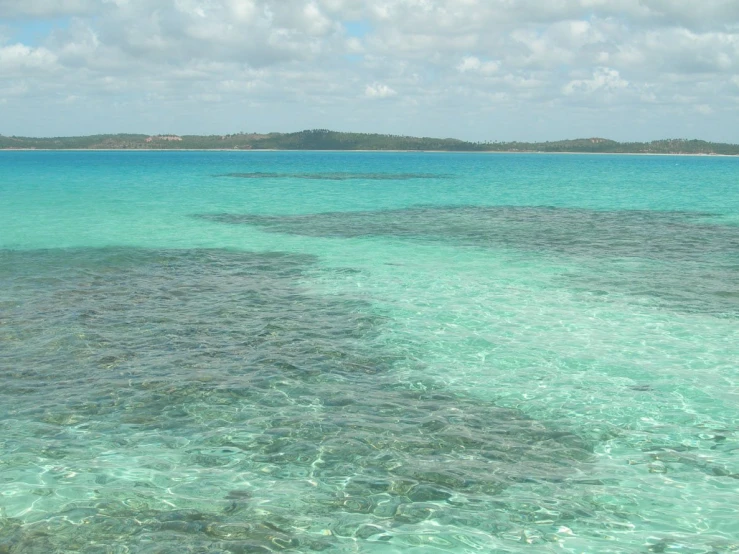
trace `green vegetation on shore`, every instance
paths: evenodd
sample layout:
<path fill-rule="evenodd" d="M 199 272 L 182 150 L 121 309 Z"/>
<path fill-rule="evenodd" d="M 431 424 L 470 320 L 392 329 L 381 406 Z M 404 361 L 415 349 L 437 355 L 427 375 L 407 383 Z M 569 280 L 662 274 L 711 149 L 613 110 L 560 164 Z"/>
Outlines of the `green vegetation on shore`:
<path fill-rule="evenodd" d="M 375 150 L 499 152 L 555 152 L 677 154 L 739 155 L 739 145 L 708 142 L 700 140 L 671 139 L 648 142 L 619 142 L 598 138 L 579 139 L 548 142 L 470 142 L 449 138 L 434 138 L 362 133 L 350 133 L 325 130 L 307 130 L 293 133 L 271 133 L 267 134 L 245 133 L 203 136 L 195 135 L 167 135 L 119 134 L 72 137 L 41 138 L 0 136 L 0 149 L 47 149 L 52 150 L 75 149 L 121 149 L 140 150 L 219 149 L 254 150 L 274 149 L 279 150 Z"/>

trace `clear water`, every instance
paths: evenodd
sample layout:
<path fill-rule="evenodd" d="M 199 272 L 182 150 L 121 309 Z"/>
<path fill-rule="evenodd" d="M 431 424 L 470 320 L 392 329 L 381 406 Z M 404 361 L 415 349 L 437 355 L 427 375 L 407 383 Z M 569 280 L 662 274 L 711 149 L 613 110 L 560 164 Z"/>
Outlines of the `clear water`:
<path fill-rule="evenodd" d="M 495 552 L 651 552 L 720 553 L 739 552 L 739 159 L 690 157 L 366 153 L 214 152 L 2 152 L 0 164 L 0 553 Z"/>

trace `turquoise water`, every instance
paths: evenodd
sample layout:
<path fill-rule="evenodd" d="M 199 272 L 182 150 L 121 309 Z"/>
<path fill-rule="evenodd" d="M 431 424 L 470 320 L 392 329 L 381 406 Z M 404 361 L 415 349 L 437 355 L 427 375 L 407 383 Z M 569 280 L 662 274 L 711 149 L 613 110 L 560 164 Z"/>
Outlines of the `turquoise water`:
<path fill-rule="evenodd" d="M 0 165 L 0 553 L 492 552 L 651 552 L 720 553 L 739 549 L 739 159 L 698 157 L 290 152 L 1 152 Z"/>

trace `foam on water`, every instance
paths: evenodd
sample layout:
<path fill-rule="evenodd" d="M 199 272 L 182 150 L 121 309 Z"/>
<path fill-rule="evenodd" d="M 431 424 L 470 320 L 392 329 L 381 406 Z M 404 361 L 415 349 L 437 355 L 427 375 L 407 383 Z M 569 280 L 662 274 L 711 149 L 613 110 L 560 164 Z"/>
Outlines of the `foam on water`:
<path fill-rule="evenodd" d="M 3 153 L 0 163 L 0 392 L 0 552 L 481 552 L 732 552 L 739 549 L 735 495 L 739 486 L 739 331 L 737 315 L 739 193 L 734 159 L 621 157 L 302 153 Z"/>

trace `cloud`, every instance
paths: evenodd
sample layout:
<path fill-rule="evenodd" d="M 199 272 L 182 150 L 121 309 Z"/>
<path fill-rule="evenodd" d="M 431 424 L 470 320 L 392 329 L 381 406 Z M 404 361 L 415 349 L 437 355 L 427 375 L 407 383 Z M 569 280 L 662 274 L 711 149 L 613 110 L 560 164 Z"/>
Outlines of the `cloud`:
<path fill-rule="evenodd" d="M 101 2 L 93 0 L 0 0 L 0 18 L 28 17 L 43 18 L 49 18 L 67 15 L 90 15 L 97 12 L 106 4 L 105 0 Z"/>
<path fill-rule="evenodd" d="M 0 47 L 0 73 L 7 77 L 13 74 L 21 74 L 25 76 L 37 71 L 46 72 L 50 71 L 56 68 L 57 55 L 45 48 L 33 48 L 20 44 L 15 44 L 10 46 Z"/>
<path fill-rule="evenodd" d="M 29 118 L 21 115 L 37 108 L 49 111 L 41 120 L 56 135 L 87 120 L 104 125 L 107 110 L 129 110 L 105 129 L 79 128 L 77 132 L 115 130 L 113 123 L 123 121 L 138 129 L 155 131 L 165 112 L 184 127 L 181 132 L 227 132 L 236 117 L 264 119 L 266 130 L 277 129 L 280 120 L 290 127 L 374 128 L 378 131 L 451 135 L 485 140 L 491 132 L 507 134 L 496 138 L 557 138 L 563 134 L 559 120 L 570 121 L 595 102 L 603 109 L 589 134 L 617 136 L 625 118 L 636 117 L 637 109 L 648 109 L 652 124 L 665 128 L 660 137 L 679 123 L 704 132 L 707 139 L 735 137 L 732 117 L 712 119 L 714 127 L 700 127 L 706 119 L 695 106 L 721 115 L 739 103 L 739 1 L 711 0 L 694 3 L 675 0 L 319 0 L 0 0 L 0 16 L 5 20 L 0 45 L 2 123 L 18 133 L 28 133 Z M 17 44 L 24 25 L 64 17 L 69 25 L 49 27 L 48 36 L 31 44 Z M 99 107 L 99 118 L 74 117 L 76 106 Z M 66 109 L 68 121 L 54 111 L 54 104 L 66 98 L 78 99 Z M 379 110 L 400 110 L 392 117 L 378 117 Z M 511 137 L 519 128 L 540 134 Z M 210 106 L 207 114 L 191 110 L 199 104 Z M 530 125 L 534 115 L 551 126 Z M 379 103 L 362 100 L 392 98 L 397 101 Z M 215 114 L 221 105 L 224 116 L 219 120 Z M 7 91 L 29 90 L 25 96 Z"/>
<path fill-rule="evenodd" d="M 376 83 L 366 86 L 365 91 L 365 96 L 369 98 L 386 98 L 394 96 L 398 93 L 397 92 L 385 84 Z"/>
<path fill-rule="evenodd" d="M 485 75 L 489 75 L 498 72 L 501 63 L 492 61 L 482 61 L 478 58 L 474 56 L 466 56 L 457 66 L 457 70 L 462 73 L 470 72 L 473 73 L 480 73 Z"/>
<path fill-rule="evenodd" d="M 597 68 L 590 79 L 583 79 L 573 80 L 567 83 L 563 88 L 563 92 L 568 95 L 577 94 L 591 94 L 596 92 L 603 93 L 609 93 L 629 87 L 629 82 L 622 78 L 617 70 L 608 68 Z"/>

